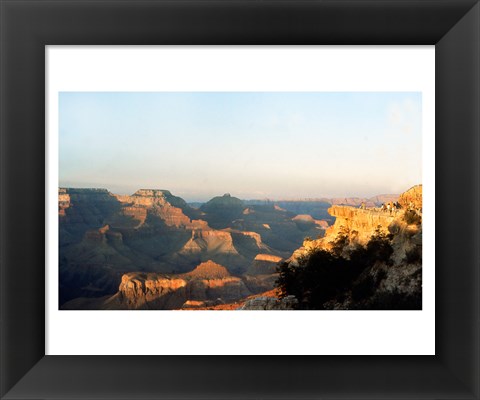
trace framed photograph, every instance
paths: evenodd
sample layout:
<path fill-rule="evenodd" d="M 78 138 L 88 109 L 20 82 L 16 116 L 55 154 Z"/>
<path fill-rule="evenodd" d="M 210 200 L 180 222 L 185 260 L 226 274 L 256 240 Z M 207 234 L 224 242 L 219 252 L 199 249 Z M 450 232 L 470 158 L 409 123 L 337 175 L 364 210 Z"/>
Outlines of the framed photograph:
<path fill-rule="evenodd" d="M 476 1 L 347 3 L 303 2 L 111 2 L 2 2 L 2 205 L 1 209 L 2 327 L 1 398 L 365 398 L 478 398 L 479 242 L 479 6 Z M 249 379 L 232 379 L 248 372 Z"/>
<path fill-rule="evenodd" d="M 134 334 L 124 322 L 130 319 L 151 326 L 135 349 L 125 348 L 120 354 L 279 355 L 373 355 L 431 355 L 435 354 L 434 243 L 434 149 L 427 144 L 434 141 L 434 47 L 400 48 L 276 47 L 161 46 L 136 49 L 104 46 L 100 49 L 47 46 L 47 132 L 49 154 L 58 154 L 58 162 L 49 162 L 48 190 L 49 206 L 47 267 L 47 350 L 50 355 L 119 354 L 119 346 Z M 335 339 L 360 319 L 367 326 L 346 344 Z M 282 325 L 283 334 L 295 336 L 299 329 L 305 333 L 302 343 L 285 343 L 275 330 Z M 270 339 L 259 347 L 249 338 L 253 326 Z M 334 70 L 340 65 L 358 66 L 348 79 Z M 192 319 L 204 327 L 193 342 L 189 341 Z M 300 64 L 303 72 L 285 81 L 285 77 Z M 65 338 L 81 337 L 83 345 L 73 344 Z M 195 70 L 175 72 L 195 62 Z M 258 310 L 272 310 L 258 320 Z M 144 64 L 141 77 L 134 71 Z M 94 319 L 97 330 L 87 328 Z M 161 329 L 162 342 L 154 336 Z M 166 349 L 162 341 L 175 344 Z"/>

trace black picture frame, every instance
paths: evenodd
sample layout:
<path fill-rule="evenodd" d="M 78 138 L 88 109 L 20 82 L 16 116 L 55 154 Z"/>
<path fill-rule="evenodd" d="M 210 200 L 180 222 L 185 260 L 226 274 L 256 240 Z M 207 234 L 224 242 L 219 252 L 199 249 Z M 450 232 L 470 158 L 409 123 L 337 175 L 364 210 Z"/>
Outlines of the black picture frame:
<path fill-rule="evenodd" d="M 238 1 L 72 0 L 0 0 L 1 24 L 1 133 L 0 140 L 1 162 L 0 245 L 1 281 L 1 381 L 0 394 L 2 399 L 153 399 L 314 399 L 407 398 L 414 399 L 480 399 L 479 302 L 479 249 L 480 61 L 480 6 L 477 0 L 399 0 Z M 330 45 L 435 45 L 436 55 L 436 356 L 271 356 L 267 357 L 215 356 L 45 356 L 45 45 L 87 45 L 219 44 Z"/>

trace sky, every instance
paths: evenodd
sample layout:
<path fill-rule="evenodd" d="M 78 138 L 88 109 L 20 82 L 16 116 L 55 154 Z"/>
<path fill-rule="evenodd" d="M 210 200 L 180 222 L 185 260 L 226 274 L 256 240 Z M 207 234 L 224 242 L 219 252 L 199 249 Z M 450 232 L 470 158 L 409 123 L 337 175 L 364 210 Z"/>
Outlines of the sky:
<path fill-rule="evenodd" d="M 297 199 L 331 197 L 369 197 L 379 194 L 400 193 L 421 182 L 422 126 L 422 98 L 419 92 L 108 92 L 60 92 L 59 97 L 59 187 L 102 187 L 118 194 L 131 194 L 141 188 L 166 189 L 188 201 L 203 201 L 225 193 L 244 199 Z"/>

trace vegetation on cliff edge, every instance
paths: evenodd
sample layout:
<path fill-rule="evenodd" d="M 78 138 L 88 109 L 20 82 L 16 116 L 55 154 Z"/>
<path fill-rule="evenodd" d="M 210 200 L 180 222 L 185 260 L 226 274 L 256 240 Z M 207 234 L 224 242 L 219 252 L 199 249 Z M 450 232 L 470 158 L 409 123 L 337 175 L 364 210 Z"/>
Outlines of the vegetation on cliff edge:
<path fill-rule="evenodd" d="M 350 240 L 349 232 L 342 230 L 334 242 L 330 250 L 320 248 L 311 250 L 308 254 L 300 259 L 297 266 L 290 263 L 283 263 L 279 268 L 279 278 L 277 282 L 281 298 L 293 294 L 299 301 L 299 309 L 305 309 L 318 310 L 336 308 L 343 309 L 421 309 L 421 292 L 405 293 L 398 291 L 377 290 L 392 268 L 403 268 L 394 264 L 392 255 L 394 251 L 392 244 L 393 235 L 384 233 L 378 228 L 365 245 L 354 243 Z M 409 260 L 421 265 L 421 257 L 416 256 Z"/>

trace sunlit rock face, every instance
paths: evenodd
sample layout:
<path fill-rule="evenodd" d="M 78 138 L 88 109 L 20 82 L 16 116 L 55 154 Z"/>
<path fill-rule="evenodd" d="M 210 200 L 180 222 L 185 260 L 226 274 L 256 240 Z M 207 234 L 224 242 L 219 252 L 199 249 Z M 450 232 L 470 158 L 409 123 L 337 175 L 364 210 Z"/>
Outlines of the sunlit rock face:
<path fill-rule="evenodd" d="M 207 261 L 199 265 L 192 271 L 188 273 L 170 276 L 151 273 L 130 273 L 123 275 L 121 283 L 113 305 L 111 299 L 106 301 L 105 305 L 112 307 L 130 309 L 181 309 L 187 301 L 199 302 L 208 301 L 215 301 L 219 299 L 223 302 L 235 301 L 251 294 L 241 278 L 232 276 L 225 267 L 211 261 Z"/>
<path fill-rule="evenodd" d="M 328 209 L 329 214 L 336 218 L 334 224 L 327 229 L 324 237 L 316 240 L 304 240 L 303 246 L 293 252 L 289 260 L 295 263 L 302 257 L 306 256 L 310 252 L 316 249 L 330 249 L 340 233 L 348 236 L 353 243 L 363 244 L 367 243 L 376 231 L 387 234 L 391 233 L 395 233 L 396 237 L 393 243 L 399 251 L 397 258 L 402 258 L 409 249 L 409 245 L 405 245 L 412 237 L 415 243 L 421 242 L 421 225 L 409 224 L 403 220 L 407 209 L 403 208 L 391 212 L 387 211 L 382 211 L 377 207 L 362 209 L 362 208 L 347 206 L 338 206 L 334 205 Z M 412 195 L 405 195 L 404 199 L 411 199 Z M 418 189 L 416 189 L 414 196 L 418 195 Z M 414 187 L 419 188 L 421 194 L 421 185 Z M 406 192 L 399 197 L 402 198 L 407 192 Z"/>
<path fill-rule="evenodd" d="M 360 243 L 366 243 L 377 228 L 385 232 L 388 232 L 388 228 L 392 222 L 396 219 L 396 214 L 382 211 L 375 209 L 363 209 L 346 206 L 333 206 L 327 211 L 336 218 L 334 225 L 327 229 L 326 234 L 327 238 L 335 237 L 343 230 L 348 232 L 352 235 L 356 235 L 357 239 Z"/>
<path fill-rule="evenodd" d="M 118 291 L 113 295 L 100 298 L 78 298 L 65 303 L 62 308 L 67 309 L 161 309 L 190 309 L 220 304 L 227 304 L 242 300 L 253 294 L 266 292 L 273 289 L 277 274 L 251 276 L 247 275 L 240 277 L 231 275 L 225 267 L 208 259 L 191 271 L 183 274 L 166 274 L 135 272 L 129 272 L 122 275 Z"/>
<path fill-rule="evenodd" d="M 343 247 L 342 256 L 348 258 L 349 252 L 361 246 L 365 246 L 376 232 L 384 235 L 388 239 L 393 251 L 388 261 L 376 262 L 364 266 L 364 270 L 354 283 L 358 287 L 369 287 L 369 295 L 357 301 L 348 288 L 340 296 L 322 305 L 327 309 L 391 309 L 400 303 L 400 307 L 411 307 L 413 303 L 416 310 L 421 307 L 422 285 L 422 185 L 417 185 L 400 195 L 398 201 L 401 207 L 393 211 L 383 211 L 377 207 L 363 208 L 347 206 L 333 206 L 328 209 L 329 213 L 336 218 L 334 224 L 326 230 L 324 238 L 304 240 L 303 246 L 294 251 L 286 261 L 287 265 L 296 268 L 302 265 L 317 250 L 331 250 L 341 235 L 347 239 Z"/>
<path fill-rule="evenodd" d="M 422 210 L 422 203 L 423 194 L 422 185 L 416 185 L 411 188 L 402 194 L 400 196 L 398 201 L 403 208 L 413 208 L 418 210 Z"/>
<path fill-rule="evenodd" d="M 127 309 L 133 309 L 148 308 L 148 304 L 163 308 L 173 308 L 180 307 L 184 302 L 186 298 L 186 288 L 187 282 L 183 279 L 171 279 L 154 274 L 129 273 L 122 276 L 122 280 L 119 289 L 119 309 L 122 305 Z"/>

